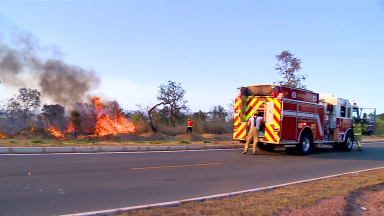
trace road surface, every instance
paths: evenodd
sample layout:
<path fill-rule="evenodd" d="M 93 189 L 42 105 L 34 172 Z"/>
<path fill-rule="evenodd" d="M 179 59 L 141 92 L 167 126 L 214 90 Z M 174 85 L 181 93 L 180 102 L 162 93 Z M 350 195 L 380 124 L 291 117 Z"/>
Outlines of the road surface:
<path fill-rule="evenodd" d="M 94 211 L 178 200 L 257 188 L 330 175 L 378 167 L 384 167 L 384 143 L 374 143 L 364 145 L 364 151 L 360 153 L 356 151 L 356 145 L 352 152 L 338 152 L 328 148 L 324 148 L 308 156 L 289 155 L 282 152 L 262 152 L 258 155 L 242 154 L 243 149 L 169 152 L 116 153 L 68 154 L 15 155 L 0 155 L 0 215 L 58 215 Z"/>

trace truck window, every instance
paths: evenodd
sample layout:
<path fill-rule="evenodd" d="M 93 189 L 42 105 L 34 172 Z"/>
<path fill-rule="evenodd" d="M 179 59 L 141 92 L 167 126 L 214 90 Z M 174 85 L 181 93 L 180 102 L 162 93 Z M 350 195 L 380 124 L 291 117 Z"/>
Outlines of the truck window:
<path fill-rule="evenodd" d="M 346 117 L 346 106 L 341 106 L 340 115 L 342 117 Z"/>
<path fill-rule="evenodd" d="M 352 109 L 353 108 L 349 107 L 348 107 L 347 111 L 348 109 L 347 116 L 349 118 L 351 118 L 352 114 Z"/>
<path fill-rule="evenodd" d="M 359 114 L 359 109 L 357 108 L 353 108 L 353 118 L 356 119 L 360 119 Z"/>

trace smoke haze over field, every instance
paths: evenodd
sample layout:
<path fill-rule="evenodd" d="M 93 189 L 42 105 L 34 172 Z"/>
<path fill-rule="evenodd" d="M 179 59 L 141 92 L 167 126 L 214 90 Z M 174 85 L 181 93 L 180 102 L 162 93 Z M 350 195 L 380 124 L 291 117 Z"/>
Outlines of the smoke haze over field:
<path fill-rule="evenodd" d="M 36 39 L 30 34 L 19 31 L 15 29 L 2 29 L 0 31 L 0 78 L 2 85 L 20 88 L 37 88 L 41 93 L 43 98 L 47 98 L 51 101 L 67 107 L 76 102 L 83 102 L 89 95 L 90 91 L 95 90 L 99 85 L 100 79 L 93 70 L 85 69 L 79 66 L 66 63 L 62 58 L 56 56 L 63 55 L 57 49 L 42 47 Z"/>

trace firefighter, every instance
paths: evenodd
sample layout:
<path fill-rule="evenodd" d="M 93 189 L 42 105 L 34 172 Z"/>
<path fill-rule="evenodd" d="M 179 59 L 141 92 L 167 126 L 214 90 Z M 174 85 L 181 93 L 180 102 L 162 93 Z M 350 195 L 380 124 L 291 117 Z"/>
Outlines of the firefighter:
<path fill-rule="evenodd" d="M 259 140 L 259 134 L 260 124 L 263 118 L 259 115 L 258 111 L 255 111 L 252 117 L 248 119 L 247 126 L 250 127 L 247 137 L 247 138 L 243 154 L 246 154 L 248 151 L 249 144 L 252 139 L 253 139 L 253 154 L 256 155 L 256 147 L 257 143 Z"/>
<path fill-rule="evenodd" d="M 186 133 L 187 135 L 189 131 L 192 135 L 192 126 L 194 122 L 192 120 L 188 119 L 187 125 L 187 129 Z"/>
<path fill-rule="evenodd" d="M 361 138 L 362 140 L 362 133 L 361 120 L 356 118 L 354 121 L 353 126 L 353 131 L 356 138 L 356 141 L 358 146 L 358 150 L 359 152 L 362 151 Z"/>

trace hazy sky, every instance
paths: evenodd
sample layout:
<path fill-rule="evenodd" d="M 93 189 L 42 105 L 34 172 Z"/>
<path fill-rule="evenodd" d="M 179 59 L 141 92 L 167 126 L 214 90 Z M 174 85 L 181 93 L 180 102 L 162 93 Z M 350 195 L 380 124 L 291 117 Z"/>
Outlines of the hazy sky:
<path fill-rule="evenodd" d="M 210 107 L 217 105 L 227 106 L 235 96 L 239 86 L 271 83 L 281 78 L 274 68 L 277 62 L 275 56 L 285 50 L 289 50 L 302 60 L 302 73 L 306 73 L 309 78 L 305 83 L 310 90 L 320 93 L 330 93 L 346 99 L 354 99 L 362 107 L 377 107 L 379 113 L 384 113 L 384 77 L 384 1 L 334 1 L 312 0 L 301 1 L 281 0 L 270 0 L 266 1 L 250 0 L 229 1 L 225 0 L 151 0 L 120 1 L 116 0 L 50 1 L 0 1 L 0 25 L 10 25 L 20 30 L 32 34 L 41 45 L 55 47 L 64 53 L 63 58 L 67 63 L 94 70 L 101 78 L 100 88 L 96 91 L 112 99 L 118 100 L 125 109 L 136 109 L 135 104 L 155 104 L 158 86 L 170 80 L 180 83 L 187 92 L 185 97 L 192 111 L 209 111 Z M 15 94 L 0 83 L 0 99 L 4 99 Z"/>

